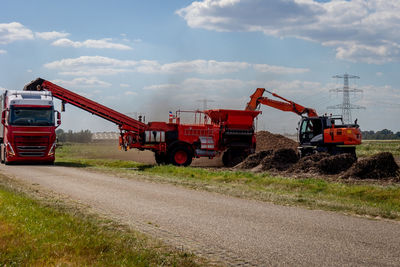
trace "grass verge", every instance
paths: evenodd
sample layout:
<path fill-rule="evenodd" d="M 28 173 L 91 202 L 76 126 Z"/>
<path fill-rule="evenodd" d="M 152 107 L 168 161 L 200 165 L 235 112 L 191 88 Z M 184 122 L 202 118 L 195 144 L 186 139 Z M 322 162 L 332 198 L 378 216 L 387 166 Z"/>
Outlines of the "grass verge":
<path fill-rule="evenodd" d="M 63 210 L 61 206 L 50 206 L 33 199 L 25 195 L 11 190 L 6 186 L 0 184 L 0 266 L 45 266 L 49 265 L 98 266 L 198 266 L 197 261 L 194 256 L 167 248 L 159 242 L 148 239 L 144 235 L 125 229 L 119 228 L 111 223 L 94 216 L 79 216 Z M 0 181 L 6 179 L 0 176 Z"/>

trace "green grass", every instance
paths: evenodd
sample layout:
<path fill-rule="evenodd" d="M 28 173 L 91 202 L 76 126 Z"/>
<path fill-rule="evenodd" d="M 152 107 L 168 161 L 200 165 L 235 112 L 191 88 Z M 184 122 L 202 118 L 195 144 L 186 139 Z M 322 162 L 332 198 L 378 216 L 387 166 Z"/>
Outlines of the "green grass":
<path fill-rule="evenodd" d="M 291 178 L 272 175 L 268 173 L 256 173 L 244 171 L 233 171 L 225 169 L 212 169 L 191 167 L 161 166 L 145 164 L 130 161 L 106 159 L 92 159 L 79 156 L 73 151 L 82 150 L 87 146 L 94 151 L 94 147 L 89 145 L 79 146 L 64 146 L 57 157 L 57 165 L 84 167 L 124 177 L 130 177 L 175 184 L 191 188 L 213 191 L 240 197 L 255 199 L 277 203 L 303 206 L 311 208 L 339 211 L 372 216 L 377 216 L 394 219 L 400 219 L 400 184 L 383 185 L 367 183 L 353 184 L 338 180 L 330 181 L 322 178 Z"/>
<path fill-rule="evenodd" d="M 0 266 L 45 266 L 49 265 L 88 266 L 159 266 L 163 265 L 170 266 L 198 266 L 193 256 L 166 248 L 158 242 L 150 240 L 138 233 L 121 229 L 92 216 L 78 216 L 62 210 L 63 208 L 46 205 L 19 193 L 11 191 L 4 186 L 0 186 Z"/>
<path fill-rule="evenodd" d="M 363 145 L 358 146 L 357 149 L 357 154 L 359 157 L 363 157 L 370 156 L 377 153 L 382 152 L 391 152 L 395 157 L 399 158 L 400 156 L 400 140 L 364 140 L 362 144 Z"/>

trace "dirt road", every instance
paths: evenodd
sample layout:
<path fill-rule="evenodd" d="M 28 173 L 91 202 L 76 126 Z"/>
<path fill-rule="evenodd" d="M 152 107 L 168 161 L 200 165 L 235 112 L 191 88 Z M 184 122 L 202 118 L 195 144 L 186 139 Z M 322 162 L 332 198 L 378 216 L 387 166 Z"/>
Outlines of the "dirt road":
<path fill-rule="evenodd" d="M 42 190 L 50 190 L 87 204 L 96 211 L 128 224 L 141 231 L 160 238 L 173 245 L 185 248 L 212 259 L 223 261 L 229 265 L 260 266 L 278 265 L 303 266 L 315 265 L 334 266 L 350 265 L 361 266 L 398 266 L 400 262 L 400 226 L 399 222 L 376 221 L 323 211 L 281 206 L 255 201 L 239 199 L 212 193 L 196 191 L 164 184 L 159 184 L 115 177 L 86 171 L 81 169 L 52 166 L 0 166 L 0 172 L 10 177 L 24 181 Z"/>

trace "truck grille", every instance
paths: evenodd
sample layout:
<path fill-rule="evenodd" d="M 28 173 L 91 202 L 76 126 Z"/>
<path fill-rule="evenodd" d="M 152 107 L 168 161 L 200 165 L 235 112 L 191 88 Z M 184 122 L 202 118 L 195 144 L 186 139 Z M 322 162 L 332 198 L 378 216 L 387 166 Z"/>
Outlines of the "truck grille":
<path fill-rule="evenodd" d="M 16 136 L 15 139 L 15 145 L 17 154 L 21 157 L 44 157 L 49 144 L 49 137 L 45 136 Z"/>
<path fill-rule="evenodd" d="M 46 149 L 48 147 L 44 146 L 17 146 L 17 152 L 19 156 L 24 157 L 41 157 L 45 155 Z"/>

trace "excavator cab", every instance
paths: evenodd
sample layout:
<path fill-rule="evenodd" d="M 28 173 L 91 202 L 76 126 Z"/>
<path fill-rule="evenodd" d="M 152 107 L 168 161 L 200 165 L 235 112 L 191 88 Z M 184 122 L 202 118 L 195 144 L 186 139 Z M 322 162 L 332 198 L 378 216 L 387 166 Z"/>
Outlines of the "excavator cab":
<path fill-rule="evenodd" d="M 299 135 L 299 143 L 302 145 L 319 146 L 317 145 L 323 144 L 323 135 L 324 125 L 323 121 L 321 117 L 303 117 L 301 121 L 300 120 Z"/>

